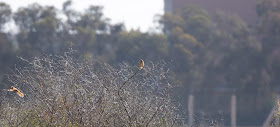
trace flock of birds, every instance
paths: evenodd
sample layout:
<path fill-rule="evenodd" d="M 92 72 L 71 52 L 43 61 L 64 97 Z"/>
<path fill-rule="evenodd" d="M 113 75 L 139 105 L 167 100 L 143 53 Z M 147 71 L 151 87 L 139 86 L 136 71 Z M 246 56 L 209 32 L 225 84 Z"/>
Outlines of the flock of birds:
<path fill-rule="evenodd" d="M 18 96 L 23 97 L 24 97 L 24 93 L 23 93 L 18 89 L 13 86 L 12 85 L 10 89 L 6 89 L 7 91 L 11 91 L 18 94 Z M 139 70 L 142 70 L 144 66 L 144 62 L 141 58 L 139 65 Z"/>

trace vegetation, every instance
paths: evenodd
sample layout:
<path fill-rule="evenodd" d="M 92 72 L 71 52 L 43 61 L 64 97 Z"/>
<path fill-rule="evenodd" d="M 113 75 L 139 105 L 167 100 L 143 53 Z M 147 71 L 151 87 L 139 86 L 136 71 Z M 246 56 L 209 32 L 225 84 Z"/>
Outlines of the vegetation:
<path fill-rule="evenodd" d="M 22 99 L 17 96 L 7 97 L 2 95 L 1 101 L 0 120 L 4 126 L 120 126 L 173 126 L 178 124 L 180 116 L 176 114 L 177 108 L 172 102 L 170 94 L 171 89 L 169 72 L 164 68 L 165 64 L 155 64 L 151 67 L 147 66 L 142 70 L 139 71 L 138 69 L 125 63 L 116 65 L 118 70 L 108 64 L 97 61 L 90 61 L 85 59 L 81 60 L 74 59 L 71 54 L 67 53 L 63 56 L 47 56 L 40 58 L 35 58 L 30 61 L 25 60 L 29 66 L 21 68 L 17 68 L 13 74 L 8 76 L 8 80 L 14 84 L 19 84 L 18 86 L 24 91 L 26 96 Z"/>
<path fill-rule="evenodd" d="M 137 99 L 122 100 L 130 103 L 130 108 L 137 108 L 136 100 L 142 103 L 145 98 L 141 93 L 133 92 L 150 86 L 153 82 L 145 82 L 155 78 L 148 75 L 160 73 L 151 63 L 143 72 L 139 72 L 126 88 L 121 90 L 121 96 L 117 96 L 115 92 L 120 84 L 127 79 L 140 59 L 147 61 L 167 61 L 171 63 L 165 66 L 174 72 L 174 79 L 170 86 L 181 85 L 181 88 L 172 88 L 173 94 L 172 98 L 182 105 L 180 111 L 185 113 L 187 105 L 187 96 L 191 93 L 196 95 L 195 107 L 201 111 L 198 116 L 208 117 L 222 115 L 225 125 L 229 125 L 229 99 L 232 92 L 237 93 L 237 112 L 238 118 L 237 122 L 241 125 L 260 125 L 273 105 L 274 92 L 279 90 L 280 61 L 279 57 L 280 45 L 280 17 L 279 0 L 261 0 L 255 8 L 259 18 L 256 25 L 249 25 L 236 15 L 226 13 L 219 11 L 212 17 L 204 10 L 194 6 L 188 6 L 173 14 L 167 14 L 157 17 L 162 33 L 141 32 L 137 30 L 127 30 L 123 24 L 111 24 L 109 19 L 103 16 L 102 7 L 96 6 L 91 6 L 83 13 L 71 9 L 71 0 L 63 3 L 63 11 L 51 6 L 43 6 L 36 4 L 21 8 L 14 13 L 6 3 L 0 3 L 0 74 L 1 88 L 7 88 L 13 83 L 28 92 L 25 99 L 12 102 L 10 98 L 18 100 L 14 97 L 6 97 L 5 93 L 1 91 L 3 102 L 8 102 L 9 106 L 2 102 L 1 109 L 10 109 L 3 112 L 11 116 L 16 107 L 21 106 L 21 115 L 16 115 L 18 119 L 9 119 L 15 125 L 25 118 L 35 118 L 37 119 L 24 120 L 44 125 L 51 121 L 56 121 L 62 125 L 69 125 L 60 121 L 67 121 L 74 126 L 85 125 L 104 117 L 107 121 L 99 121 L 100 124 L 119 125 L 124 124 L 128 125 L 141 124 L 141 115 L 131 116 L 140 110 L 133 110 L 128 116 L 124 110 L 127 105 L 122 105 L 120 97 L 139 97 Z M 81 105 L 94 104 L 99 97 L 105 100 L 101 110 L 106 109 L 106 115 L 98 115 L 89 120 L 89 116 L 94 115 L 83 112 L 90 110 L 96 114 L 96 109 L 89 109 L 81 110 Z M 18 28 L 16 34 L 5 31 L 5 24 L 13 20 Z M 80 57 L 75 63 L 64 54 L 70 46 L 78 52 L 74 54 L 74 58 Z M 161 123 L 163 114 L 158 114 L 158 116 L 150 122 L 144 121 L 150 125 Z M 113 87 L 107 90 L 101 78 L 108 79 Z M 68 61 L 74 70 L 68 75 L 67 69 L 72 69 L 59 62 Z M 146 95 L 149 102 L 159 95 L 152 93 Z M 34 61 L 24 62 L 17 57 L 30 58 L 35 57 Z M 42 58 L 42 54 L 58 55 L 64 57 L 50 57 L 46 56 Z M 161 103 L 160 98 L 155 104 L 168 105 L 172 102 Z M 14 68 L 16 63 L 16 73 L 11 73 L 9 68 Z M 166 125 L 171 124 L 174 116 L 167 120 Z M 110 117 L 117 114 L 117 123 Z M 4 78 L 4 74 L 12 74 L 10 78 Z M 40 88 L 42 93 L 33 92 Z M 71 111 L 64 106 L 71 105 Z M 74 95 L 82 99 L 76 101 Z M 108 102 L 117 102 L 118 108 L 114 104 Z M 82 113 L 82 124 L 77 119 L 81 118 Z M 113 108 L 117 109 L 118 113 L 113 112 Z M 88 84 L 93 84 L 99 87 L 93 87 Z M 117 101 L 109 100 L 117 97 Z M 45 118 L 40 116 L 46 112 Z M 128 63 L 116 65 L 125 61 Z M 99 67 L 94 70 L 93 65 Z M 84 82 L 85 79 L 93 83 Z M 96 92 L 90 93 L 87 89 Z M 167 116 L 173 114 L 169 111 Z M 63 14 L 66 18 L 60 18 Z M 147 93 L 153 89 L 147 89 Z M 87 58 L 89 61 L 82 61 Z M 35 97 L 34 93 L 39 93 Z M 89 75 L 94 77 L 86 77 Z M 61 110 L 58 106 L 62 106 Z M 120 80 L 113 80 L 115 78 Z"/>

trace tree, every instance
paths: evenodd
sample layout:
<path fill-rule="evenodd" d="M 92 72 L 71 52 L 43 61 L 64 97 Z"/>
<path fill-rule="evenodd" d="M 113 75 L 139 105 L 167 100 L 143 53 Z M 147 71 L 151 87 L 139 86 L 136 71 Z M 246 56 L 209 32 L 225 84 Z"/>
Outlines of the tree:
<path fill-rule="evenodd" d="M 11 9 L 10 6 L 4 3 L 0 2 L 0 30 L 3 30 L 3 28 L 6 22 L 7 23 L 9 21 L 10 21 L 12 11 L 11 13 Z"/>
<path fill-rule="evenodd" d="M 149 60 L 160 60 L 165 58 L 168 54 L 168 45 L 166 37 L 162 34 L 154 34 L 142 33 L 139 31 L 132 30 L 128 32 L 125 31 L 121 32 L 117 37 L 117 41 L 112 45 L 118 47 L 116 50 L 116 55 L 117 53 L 116 59 L 117 61 L 121 61 L 126 60 L 124 61 L 129 61 L 133 58 Z"/>
<path fill-rule="evenodd" d="M 15 61 L 13 57 L 12 56 L 14 55 L 15 51 L 14 45 L 12 43 L 10 38 L 9 33 L 5 33 L 4 28 L 5 24 L 9 22 L 11 18 L 11 14 L 12 14 L 10 6 L 4 3 L 0 2 L 0 38 L 0 74 L 0 82 L 2 82 L 3 76 L 8 70 L 8 67 Z"/>
<path fill-rule="evenodd" d="M 19 44 L 21 54 L 29 57 L 38 55 L 42 52 L 47 53 L 57 53 L 59 52 L 62 45 L 59 35 L 61 32 L 61 22 L 59 18 L 58 20 L 56 13 L 56 9 L 53 7 L 43 7 L 37 4 L 33 4 L 25 8 L 20 8 L 14 15 L 14 19 L 17 26 L 19 27 L 20 31 L 17 36 L 17 40 Z"/>
<path fill-rule="evenodd" d="M 280 11 L 279 7 L 280 5 L 280 1 L 278 0 L 263 0 L 258 3 L 257 7 L 257 11 L 260 18 L 259 22 L 258 31 L 258 35 L 260 38 L 262 42 L 263 52 L 263 61 L 265 61 L 266 71 L 269 75 L 271 82 L 269 83 L 273 85 L 271 86 L 277 87 L 280 82 L 279 81 L 277 77 L 279 77 L 279 59 L 278 55 L 277 55 L 280 50 L 280 42 L 279 44 L 280 39 L 279 34 L 280 36 Z"/>

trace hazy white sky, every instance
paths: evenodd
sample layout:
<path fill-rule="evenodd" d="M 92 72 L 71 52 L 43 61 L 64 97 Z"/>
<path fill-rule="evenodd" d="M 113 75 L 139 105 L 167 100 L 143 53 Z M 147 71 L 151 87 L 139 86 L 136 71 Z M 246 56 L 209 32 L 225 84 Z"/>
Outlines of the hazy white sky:
<path fill-rule="evenodd" d="M 104 10 L 103 11 L 106 17 L 110 18 L 112 23 L 116 23 L 121 22 L 125 23 L 127 29 L 135 28 L 134 29 L 140 28 L 141 31 L 146 31 L 150 28 L 153 28 L 154 24 L 153 21 L 153 17 L 157 14 L 163 14 L 163 1 L 165 0 L 72 0 L 72 4 L 73 8 L 79 11 L 83 11 L 84 10 L 90 5 L 99 5 L 104 6 Z M 10 5 L 13 11 L 16 11 L 18 7 L 26 6 L 35 2 L 39 3 L 41 5 L 52 5 L 60 9 L 62 8 L 62 4 L 67 0 L 0 0 L 0 2 L 4 2 Z"/>

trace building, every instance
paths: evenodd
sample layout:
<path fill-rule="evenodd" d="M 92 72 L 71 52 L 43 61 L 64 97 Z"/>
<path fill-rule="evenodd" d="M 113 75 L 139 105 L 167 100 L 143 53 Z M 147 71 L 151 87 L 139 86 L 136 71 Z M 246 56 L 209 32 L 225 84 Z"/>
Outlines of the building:
<path fill-rule="evenodd" d="M 172 13 L 175 11 L 180 9 L 188 5 L 194 5 L 203 8 L 208 11 L 210 15 L 213 15 L 215 11 L 219 10 L 223 11 L 227 13 L 231 13 L 239 15 L 241 18 L 249 24 L 256 24 L 257 22 L 257 16 L 256 9 L 256 5 L 259 0 L 164 0 L 165 5 L 164 6 L 165 12 Z"/>

